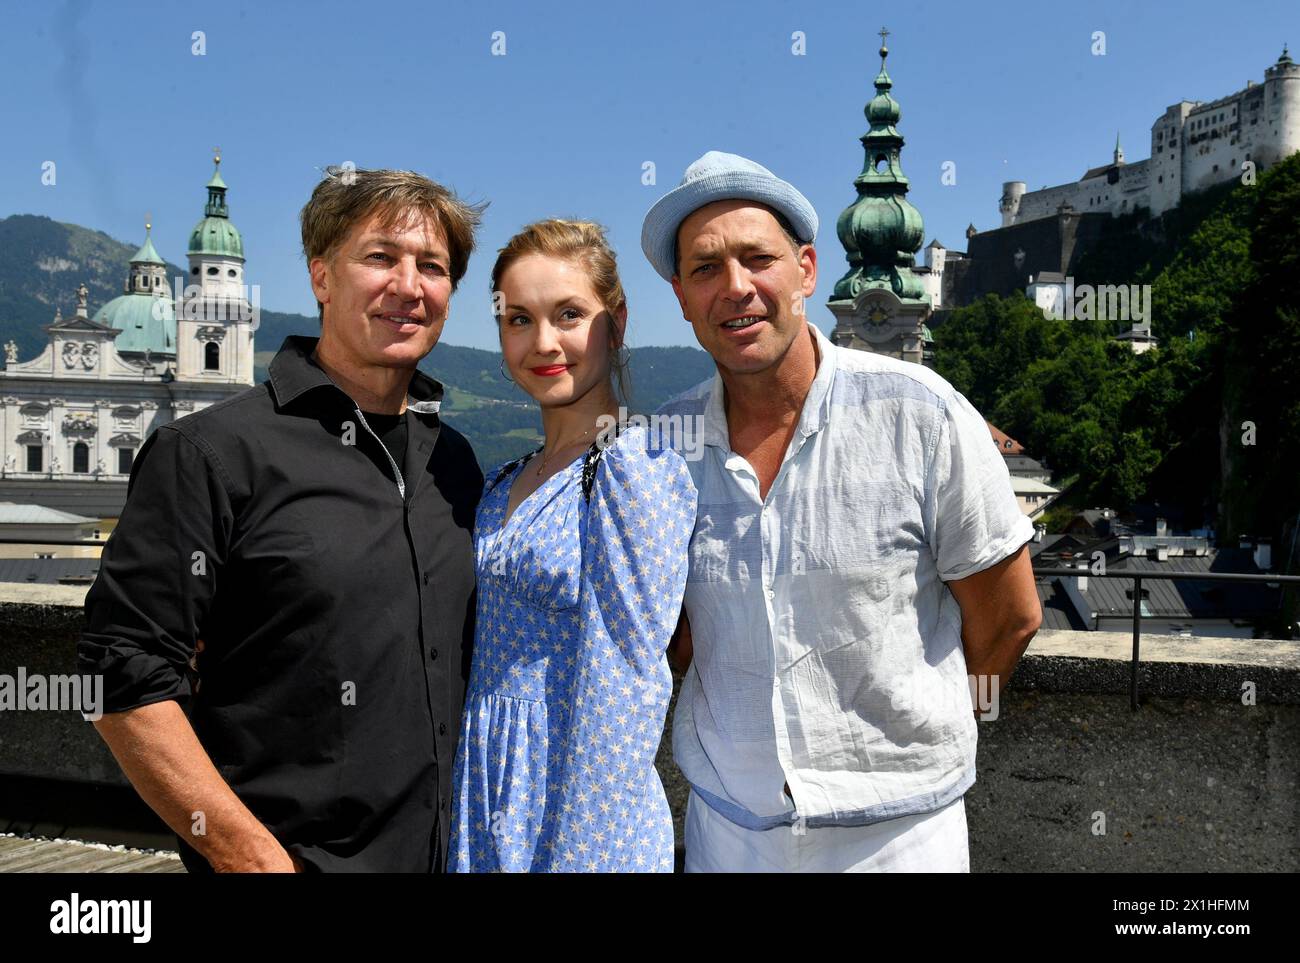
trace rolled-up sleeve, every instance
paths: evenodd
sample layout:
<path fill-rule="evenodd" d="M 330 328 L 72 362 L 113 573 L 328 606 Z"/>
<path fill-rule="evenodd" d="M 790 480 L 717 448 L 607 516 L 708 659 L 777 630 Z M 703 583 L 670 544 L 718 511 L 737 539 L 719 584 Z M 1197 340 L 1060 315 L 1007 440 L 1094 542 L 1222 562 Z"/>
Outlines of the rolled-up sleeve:
<path fill-rule="evenodd" d="M 191 438 L 171 426 L 161 426 L 146 440 L 132 468 L 126 505 L 103 551 L 99 573 L 85 600 L 85 628 L 78 646 L 79 673 L 104 677 L 104 712 L 117 712 L 170 699 L 184 703 L 191 694 L 189 665 L 212 605 L 218 580 L 225 562 L 234 517 L 220 471 Z"/>
<path fill-rule="evenodd" d="M 944 407 L 937 423 L 926 485 L 926 520 L 929 541 L 941 580 L 947 581 L 961 579 L 986 569 L 1010 556 L 1034 535 L 1033 523 L 1022 512 L 1015 497 L 1005 461 L 991 438 L 986 421 L 964 396 L 954 391 Z"/>

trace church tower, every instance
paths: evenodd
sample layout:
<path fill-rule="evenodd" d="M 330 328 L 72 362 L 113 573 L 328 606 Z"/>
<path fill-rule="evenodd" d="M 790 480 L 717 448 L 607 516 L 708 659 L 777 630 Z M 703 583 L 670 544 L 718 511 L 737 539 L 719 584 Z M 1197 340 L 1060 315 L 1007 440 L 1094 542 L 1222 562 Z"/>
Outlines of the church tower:
<path fill-rule="evenodd" d="M 172 292 L 168 286 L 167 265 L 154 246 L 151 237 L 151 218 L 145 217 L 146 236 L 144 242 L 132 258 L 122 294 L 103 305 L 94 315 L 94 320 L 117 329 L 121 332 L 114 343 L 118 355 L 132 363 L 162 365 L 176 359 L 176 327 Z"/>
<path fill-rule="evenodd" d="M 177 333 L 176 379 L 183 382 L 253 383 L 253 347 L 256 318 L 244 284 L 244 255 L 242 237 L 230 219 L 226 196 L 227 187 L 220 173 L 220 151 L 214 155 L 215 171 L 206 186 L 208 196 L 203 219 L 193 228 L 188 247 L 189 276 L 182 296 L 176 307 Z"/>
<path fill-rule="evenodd" d="M 830 339 L 838 345 L 872 351 L 919 363 L 925 361 L 931 301 L 914 269 L 915 255 L 923 242 L 923 221 L 919 212 L 905 197 L 911 185 L 901 170 L 901 152 L 904 142 L 896 127 L 902 111 L 891 95 L 892 82 L 884 64 L 889 51 L 883 43 L 889 32 L 882 29 L 881 68 L 874 82 L 877 93 L 864 110 L 871 129 L 860 138 L 865 151 L 864 167 L 854 182 L 859 198 L 839 215 L 836 232 L 845 249 L 850 269 L 836 284 L 828 306 L 838 321 Z"/>

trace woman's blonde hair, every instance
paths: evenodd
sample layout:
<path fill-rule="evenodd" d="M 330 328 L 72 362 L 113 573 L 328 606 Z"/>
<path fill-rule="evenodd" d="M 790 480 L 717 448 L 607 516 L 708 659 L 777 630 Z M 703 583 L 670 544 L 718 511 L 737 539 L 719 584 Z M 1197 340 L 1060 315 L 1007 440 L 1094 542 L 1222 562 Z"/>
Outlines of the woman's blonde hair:
<path fill-rule="evenodd" d="M 491 293 L 495 311 L 501 300 L 497 295 L 502 277 L 512 264 L 527 255 L 540 255 L 571 260 L 583 268 L 600 302 L 608 314 L 611 333 L 616 343 L 611 365 L 620 398 L 626 405 L 630 396 L 630 378 L 626 354 L 619 355 L 625 344 L 626 331 L 620 336 L 616 320 L 619 308 L 626 309 L 626 298 L 617 270 L 616 255 L 608 243 L 604 228 L 595 222 L 552 218 L 528 224 L 512 237 L 499 251 L 491 276 Z"/>

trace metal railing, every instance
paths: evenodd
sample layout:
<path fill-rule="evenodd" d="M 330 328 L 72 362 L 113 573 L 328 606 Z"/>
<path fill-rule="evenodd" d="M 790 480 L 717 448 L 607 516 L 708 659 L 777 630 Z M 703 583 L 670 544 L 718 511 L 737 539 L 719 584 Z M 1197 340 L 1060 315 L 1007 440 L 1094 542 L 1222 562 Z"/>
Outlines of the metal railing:
<path fill-rule="evenodd" d="M 1284 584 L 1300 584 L 1300 576 L 1239 573 L 1202 573 L 1135 571 L 1120 572 L 1108 571 L 1098 573 L 1086 568 L 1052 567 L 1034 568 L 1034 577 L 1110 578 L 1131 580 L 1135 583 L 1130 593 L 1133 602 L 1132 617 L 1132 654 L 1130 670 L 1130 709 L 1136 711 L 1138 707 L 1138 681 L 1143 592 L 1142 586 L 1143 580 L 1188 581 L 1209 581 Z"/>

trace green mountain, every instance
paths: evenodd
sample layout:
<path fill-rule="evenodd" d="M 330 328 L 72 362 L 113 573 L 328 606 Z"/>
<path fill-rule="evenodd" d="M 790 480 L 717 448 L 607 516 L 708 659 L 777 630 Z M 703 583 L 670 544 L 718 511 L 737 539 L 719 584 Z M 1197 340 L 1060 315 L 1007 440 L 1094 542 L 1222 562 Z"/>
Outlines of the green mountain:
<path fill-rule="evenodd" d="M 139 246 L 118 241 L 101 232 L 35 215 L 14 215 L 0 220 L 0 343 L 15 340 L 21 359 L 28 359 L 43 349 L 48 340 L 42 328 L 51 321 L 57 307 L 67 315 L 73 312 L 77 284 L 87 284 L 91 313 L 122 292 L 131 257 Z M 531 400 L 500 374 L 498 352 L 439 343 L 419 365 L 448 388 L 444 406 L 446 421 L 470 438 L 482 466 L 489 468 L 529 450 L 540 442 L 540 414 Z M 651 411 L 670 397 L 713 375 L 714 367 L 708 355 L 695 347 L 645 347 L 632 350 L 630 362 L 633 411 Z M 267 377 L 267 366 L 288 334 L 318 335 L 320 325 L 315 317 L 262 309 L 255 339 L 255 378 L 259 383 Z M 169 277 L 183 276 L 186 269 L 168 262 Z"/>

